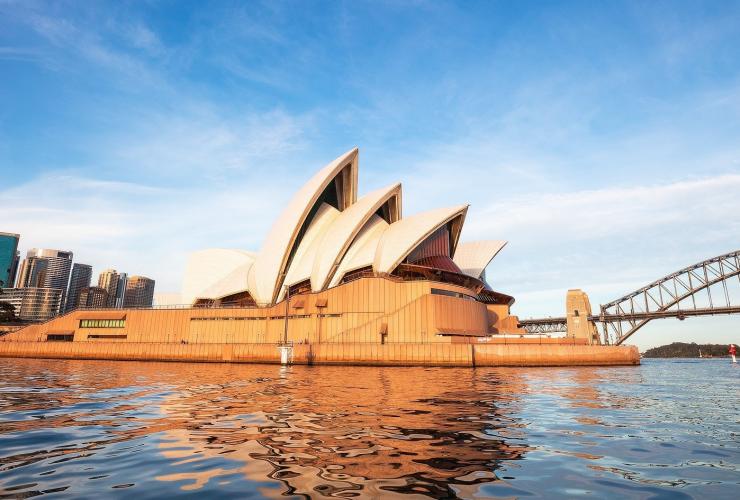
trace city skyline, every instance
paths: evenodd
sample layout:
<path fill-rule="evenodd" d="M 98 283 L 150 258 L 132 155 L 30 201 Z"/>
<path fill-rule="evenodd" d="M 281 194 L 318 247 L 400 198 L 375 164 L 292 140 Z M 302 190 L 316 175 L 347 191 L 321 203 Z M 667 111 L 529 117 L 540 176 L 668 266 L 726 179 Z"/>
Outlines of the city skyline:
<path fill-rule="evenodd" d="M 98 283 L 104 282 L 105 288 L 92 287 L 93 267 L 87 264 L 74 261 L 74 251 L 35 247 L 25 250 L 24 254 L 20 252 L 22 235 L 18 233 L 0 232 L 1 253 L 0 258 L 0 267 L 7 267 L 8 283 L 3 280 L 1 288 L 6 292 L 3 300 L 12 304 L 18 317 L 24 320 L 46 319 L 69 312 L 79 307 L 101 307 L 99 290 L 105 291 L 105 302 L 102 307 L 113 308 L 123 308 L 127 299 L 129 307 L 147 307 L 153 304 L 155 280 L 144 276 L 132 275 L 131 277 L 138 286 L 131 288 L 132 298 L 126 299 L 127 286 L 129 275 L 125 272 L 118 273 L 115 269 L 107 268 L 98 273 Z M 108 276 L 111 272 L 116 279 L 110 284 Z"/>
<path fill-rule="evenodd" d="M 692 263 L 737 249 L 740 222 L 725 215 L 740 212 L 740 112 L 737 5 L 651 3 L 598 6 L 575 2 L 532 9 L 525 5 L 424 3 L 413 7 L 361 3 L 328 5 L 321 14 L 304 5 L 218 3 L 195 14 L 174 6 L 9 3 L 0 6 L 0 69 L 13 76 L 0 84 L 10 103 L 0 123 L 5 139 L 0 150 L 0 169 L 7 184 L 0 189 L 9 231 L 22 233 L 32 245 L 74 249 L 83 261 L 103 270 L 112 263 L 156 277 L 159 291 L 179 291 L 188 253 L 212 247 L 257 249 L 269 229 L 261 214 L 276 211 L 324 160 L 359 145 L 369 169 L 360 175 L 368 191 L 401 179 L 411 190 L 404 200 L 409 215 L 436 206 L 470 201 L 473 208 L 463 240 L 489 236 L 510 241 L 486 272 L 492 283 L 516 296 L 513 312 L 521 317 L 562 315 L 566 289 L 581 287 L 596 306 Z M 724 318 L 653 323 L 633 339 L 642 348 L 677 340 L 731 342 L 737 319 Z"/>

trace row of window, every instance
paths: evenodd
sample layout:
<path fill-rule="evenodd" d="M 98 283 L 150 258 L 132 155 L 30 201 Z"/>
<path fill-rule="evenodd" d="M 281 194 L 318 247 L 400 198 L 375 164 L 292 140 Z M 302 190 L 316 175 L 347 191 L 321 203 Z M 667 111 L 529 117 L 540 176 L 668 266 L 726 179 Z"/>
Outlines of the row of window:
<path fill-rule="evenodd" d="M 48 334 L 46 340 L 49 341 L 57 341 L 72 342 L 75 335 L 71 334 Z"/>
<path fill-rule="evenodd" d="M 250 321 L 263 320 L 267 319 L 272 320 L 284 320 L 286 316 L 257 317 L 194 317 L 189 319 L 192 321 Z M 310 318 L 311 314 L 305 314 L 301 315 L 289 315 L 288 319 L 301 319 Z M 317 317 L 340 317 L 342 314 L 318 314 Z"/>
<path fill-rule="evenodd" d="M 465 299 L 468 300 L 476 300 L 475 297 L 465 294 L 458 292 L 448 290 L 433 288 L 431 290 L 431 294 L 436 295 L 442 295 Z"/>
<path fill-rule="evenodd" d="M 81 319 L 80 322 L 80 328 L 125 328 L 125 319 Z"/>
<path fill-rule="evenodd" d="M 71 342 L 75 339 L 73 334 L 48 334 L 46 340 L 52 342 Z M 87 339 L 126 339 L 128 335 L 122 334 L 92 334 L 87 336 Z"/>
<path fill-rule="evenodd" d="M 190 319 L 193 321 L 240 321 L 259 320 L 263 320 L 266 318 L 260 317 L 194 317 Z"/>

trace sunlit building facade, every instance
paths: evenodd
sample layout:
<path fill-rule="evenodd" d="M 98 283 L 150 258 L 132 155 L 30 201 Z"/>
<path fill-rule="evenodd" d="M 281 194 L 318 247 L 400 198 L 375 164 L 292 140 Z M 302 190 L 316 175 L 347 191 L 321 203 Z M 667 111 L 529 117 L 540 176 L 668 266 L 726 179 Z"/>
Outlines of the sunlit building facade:
<path fill-rule="evenodd" d="M 90 287 L 92 276 L 92 266 L 80 263 L 74 263 L 72 267 L 68 293 L 67 296 L 64 311 L 71 311 L 80 305 L 80 294 L 83 289 Z"/>
<path fill-rule="evenodd" d="M 14 308 L 16 316 L 20 319 L 26 321 L 39 322 L 46 321 L 56 316 L 60 308 L 62 293 L 61 289 L 32 287 L 27 287 L 23 288 L 3 289 L 2 301 L 10 303 Z"/>
<path fill-rule="evenodd" d="M 125 294 L 123 298 L 123 306 L 129 308 L 151 307 L 153 303 L 155 281 L 149 278 L 142 276 L 132 276 L 127 278 L 125 290 Z"/>
<path fill-rule="evenodd" d="M 96 308 L 98 309 L 107 307 L 109 297 L 107 290 L 101 287 L 86 287 L 80 291 L 77 308 Z"/>
<path fill-rule="evenodd" d="M 116 307 L 116 299 L 118 292 L 119 294 L 120 275 L 115 269 L 106 269 L 99 274 L 98 283 L 98 287 L 106 290 L 107 296 L 107 307 L 112 308 Z"/>

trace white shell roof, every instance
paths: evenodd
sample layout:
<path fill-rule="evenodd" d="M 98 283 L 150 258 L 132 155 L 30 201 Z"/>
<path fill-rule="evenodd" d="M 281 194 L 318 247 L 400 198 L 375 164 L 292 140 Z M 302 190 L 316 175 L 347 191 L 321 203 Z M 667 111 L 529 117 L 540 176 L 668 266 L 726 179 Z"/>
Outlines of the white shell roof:
<path fill-rule="evenodd" d="M 467 205 L 436 209 L 401 219 L 401 184 L 394 184 L 374 191 L 357 200 L 358 152 L 355 148 L 334 160 L 319 171 L 294 195 L 271 228 L 259 254 L 238 250 L 214 249 L 193 253 L 188 261 L 182 292 L 183 300 L 191 303 L 198 298 L 215 298 L 247 290 L 258 304 L 273 304 L 280 300 L 284 285 L 294 285 L 309 279 L 314 292 L 338 285 L 347 273 L 362 268 L 371 267 L 375 273 L 391 273 L 415 248 L 440 227 L 451 222 L 451 256 L 460 269 L 468 275 L 481 279 L 485 268 L 507 242 L 503 241 L 482 241 L 457 244 L 467 211 Z M 321 195 L 336 179 L 337 207 L 330 205 Z"/>
<path fill-rule="evenodd" d="M 351 182 L 350 189 L 343 194 L 348 198 L 346 205 L 350 205 L 356 201 L 357 181 L 357 165 L 358 149 L 354 148 L 331 162 L 314 175 L 292 198 L 272 227 L 266 238 L 261 250 L 249 275 L 249 290 L 256 303 L 272 303 L 277 296 L 282 282 L 281 278 L 298 234 L 306 218 L 319 197 L 325 189 L 349 163 Z"/>
<path fill-rule="evenodd" d="M 397 197 L 397 204 L 400 208 L 401 186 L 400 182 L 396 184 L 382 188 L 367 194 L 361 198 L 354 204 L 341 213 L 332 225 L 322 242 L 316 254 L 311 274 L 312 291 L 319 291 L 325 289 L 353 241 L 359 232 L 365 227 L 366 223 L 391 197 Z M 391 222 L 396 222 L 392 218 Z"/>
<path fill-rule="evenodd" d="M 464 273 L 480 280 L 486 267 L 507 243 L 507 241 L 501 240 L 489 240 L 483 241 L 462 242 L 458 244 L 453 260 Z"/>
<path fill-rule="evenodd" d="M 182 303 L 192 304 L 195 299 L 202 297 L 212 297 L 224 295 L 245 289 L 247 285 L 247 275 L 255 260 L 255 253 L 246 251 L 231 249 L 207 249 L 190 254 L 186 267 L 181 296 Z"/>
<path fill-rule="evenodd" d="M 469 205 L 462 205 L 454 207 L 436 209 L 411 216 L 403 219 L 391 225 L 384 233 L 378 244 L 373 263 L 373 271 L 380 273 L 390 273 L 402 262 L 404 258 L 426 238 L 437 229 L 453 219 L 460 217 L 464 218 Z M 455 249 L 451 248 L 451 252 L 454 256 Z"/>
<path fill-rule="evenodd" d="M 283 284 L 290 286 L 299 282 L 310 279 L 314 262 L 318 256 L 317 252 L 329 230 L 333 228 L 335 222 L 342 213 L 332 206 L 322 203 L 308 228 L 297 249 L 285 278 Z M 278 294 L 282 297 L 282 289 Z"/>
<path fill-rule="evenodd" d="M 385 220 L 377 215 L 373 215 L 370 219 L 360 231 L 351 245 L 345 254 L 330 282 L 329 287 L 337 286 L 346 273 L 364 267 L 372 266 L 378 244 L 383 234 L 390 226 Z"/>

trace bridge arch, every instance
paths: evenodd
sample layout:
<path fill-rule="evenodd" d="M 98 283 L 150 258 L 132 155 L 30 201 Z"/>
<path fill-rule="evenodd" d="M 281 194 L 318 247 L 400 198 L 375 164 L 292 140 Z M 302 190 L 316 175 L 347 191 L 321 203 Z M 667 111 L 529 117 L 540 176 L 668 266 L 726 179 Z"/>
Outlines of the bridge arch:
<path fill-rule="evenodd" d="M 740 302 L 728 288 L 728 283 L 736 276 L 740 284 L 740 249 L 692 265 L 670 274 L 620 298 L 601 306 L 599 316 L 593 319 L 602 324 L 604 343 L 620 345 L 651 320 L 666 317 L 677 317 L 681 319 L 689 316 L 740 313 Z M 718 298 L 716 288 L 722 287 Z"/>

